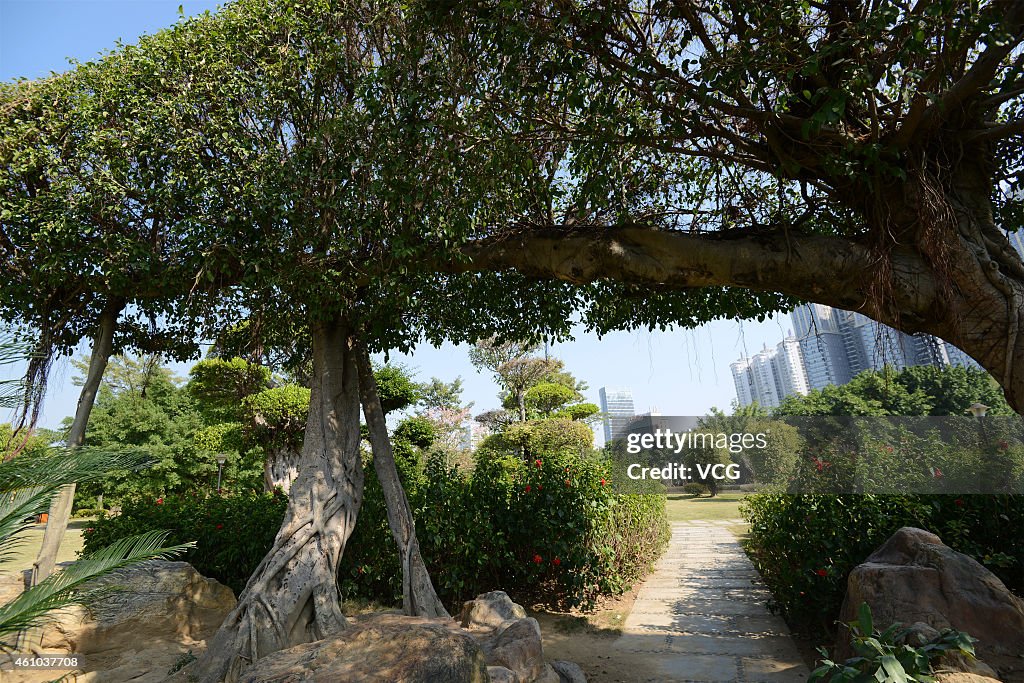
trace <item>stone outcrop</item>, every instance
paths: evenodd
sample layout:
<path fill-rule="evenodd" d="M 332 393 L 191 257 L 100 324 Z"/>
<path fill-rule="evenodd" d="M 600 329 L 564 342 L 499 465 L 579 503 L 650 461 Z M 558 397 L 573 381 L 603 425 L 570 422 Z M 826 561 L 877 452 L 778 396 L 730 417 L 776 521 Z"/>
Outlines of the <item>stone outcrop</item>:
<path fill-rule="evenodd" d="M 555 672 L 559 677 L 561 683 L 587 683 L 585 675 L 579 665 L 573 662 L 561 660 L 551 661 L 550 665 Z"/>
<path fill-rule="evenodd" d="M 200 651 L 235 604 L 235 597 L 230 589 L 216 581 L 202 576 L 187 562 L 151 561 L 139 566 L 115 573 L 98 581 L 97 586 L 111 591 L 90 610 L 74 607 L 62 612 L 28 645 L 32 651 L 50 653 L 75 653 L 83 655 L 86 664 L 85 671 L 73 674 L 67 680 L 83 683 L 157 682 L 166 679 L 169 671 L 190 650 Z M 53 671 L 25 671 L 16 673 L 14 680 L 26 683 L 51 680 L 56 677 Z"/>
<path fill-rule="evenodd" d="M 502 591 L 493 591 L 464 604 L 460 621 L 405 616 L 395 613 L 375 613 L 352 618 L 344 632 L 335 637 L 290 648 L 262 658 L 243 672 L 242 683 L 334 683 L 338 681 L 364 681 L 368 683 L 471 683 L 491 681 L 499 683 L 587 683 L 582 671 L 572 663 L 560 661 L 558 671 L 545 662 L 539 625 Z"/>
<path fill-rule="evenodd" d="M 920 529 L 906 527 L 899 530 L 850 574 L 839 622 L 854 622 L 860 604 L 865 601 L 871 608 L 877 628 L 882 629 L 896 622 L 913 626 L 915 637 L 921 638 L 944 628 L 963 630 L 978 640 L 975 645 L 979 658 L 991 663 L 998 669 L 997 661 L 1024 653 L 1024 602 L 1012 594 L 998 578 L 976 561 L 945 546 L 936 535 Z M 836 644 L 836 657 L 841 660 L 851 655 L 847 630 L 841 627 Z M 991 670 L 980 665 L 972 674 L 986 673 Z"/>
<path fill-rule="evenodd" d="M 526 613 L 523 607 L 513 602 L 505 592 L 500 590 L 481 594 L 476 599 L 464 602 L 460 618 L 462 627 L 471 629 L 496 628 L 508 621 L 526 618 Z"/>
<path fill-rule="evenodd" d="M 494 591 L 464 604 L 461 621 L 404 616 L 394 612 L 380 612 L 349 618 L 349 627 L 338 636 L 286 649 L 264 657 L 243 671 L 241 680 L 248 683 L 364 681 L 370 683 L 586 683 L 580 667 L 568 662 L 545 663 L 539 625 L 503 592 Z M 90 611 L 70 609 L 46 629 L 32 647 L 35 652 L 84 654 L 86 671 L 73 672 L 66 680 L 77 683 L 147 683 L 167 680 L 172 669 L 180 669 L 172 680 L 188 681 L 189 650 L 198 655 L 236 603 L 230 590 L 216 581 L 202 577 L 186 562 L 151 562 L 102 580 L 102 585 L 113 590 Z M 13 674 L 12 683 L 33 683 L 51 680 L 64 672 L 28 671 Z"/>
<path fill-rule="evenodd" d="M 339 681 L 360 681 L 368 683 L 485 683 L 489 680 L 486 662 L 481 648 L 472 637 L 453 622 L 383 613 L 349 619 L 349 626 L 338 636 L 293 647 L 264 657 L 243 671 L 241 683 L 335 683 Z"/>

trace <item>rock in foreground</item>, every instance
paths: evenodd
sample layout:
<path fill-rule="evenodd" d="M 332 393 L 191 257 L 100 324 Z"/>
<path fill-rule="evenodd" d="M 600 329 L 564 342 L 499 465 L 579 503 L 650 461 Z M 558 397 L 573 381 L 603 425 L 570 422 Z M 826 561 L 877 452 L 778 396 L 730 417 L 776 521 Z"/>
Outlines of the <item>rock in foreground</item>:
<path fill-rule="evenodd" d="M 364 681 L 368 683 L 485 683 L 489 680 L 484 655 L 476 641 L 453 622 L 388 614 L 375 614 L 350 620 L 350 626 L 338 636 L 297 646 L 263 657 L 243 672 L 240 680 L 244 683 L 335 683 L 339 681 Z"/>
<path fill-rule="evenodd" d="M 998 661 L 1024 653 L 1024 601 L 1013 595 L 997 577 L 973 559 L 944 545 L 936 535 L 920 529 L 906 527 L 899 530 L 850 574 L 846 596 L 840 616 L 841 623 L 854 622 L 860 603 L 865 601 L 871 608 L 877 628 L 882 629 L 896 622 L 909 625 L 921 622 L 935 629 L 954 628 L 968 633 L 979 641 L 974 644 L 979 657 L 999 669 Z M 836 656 L 841 659 L 851 656 L 847 629 L 840 629 L 836 645 Z"/>
<path fill-rule="evenodd" d="M 163 681 L 172 667 L 190 650 L 199 651 L 235 605 L 235 598 L 231 590 L 215 580 L 203 577 L 187 562 L 151 561 L 101 579 L 97 583 L 112 590 L 90 611 L 77 607 L 60 612 L 57 620 L 43 629 L 42 641 L 30 644 L 30 650 L 47 653 L 76 653 L 84 656 L 87 671 L 73 673 L 66 679 L 78 683 L 119 683 L 123 682 L 144 683 Z M 7 672 L 16 683 L 52 680 L 63 672 L 40 670 L 26 670 L 15 673 Z"/>
<path fill-rule="evenodd" d="M 560 662 L 559 672 L 545 662 L 539 625 L 503 592 L 494 591 L 466 603 L 462 615 L 462 627 L 455 620 L 409 617 L 394 613 L 369 614 L 350 619 L 348 628 L 338 636 L 297 646 L 263 657 L 242 672 L 242 683 L 335 683 L 339 681 L 357 681 L 369 683 L 470 683 L 493 681 L 503 683 L 585 683 L 582 671 L 570 663 Z"/>

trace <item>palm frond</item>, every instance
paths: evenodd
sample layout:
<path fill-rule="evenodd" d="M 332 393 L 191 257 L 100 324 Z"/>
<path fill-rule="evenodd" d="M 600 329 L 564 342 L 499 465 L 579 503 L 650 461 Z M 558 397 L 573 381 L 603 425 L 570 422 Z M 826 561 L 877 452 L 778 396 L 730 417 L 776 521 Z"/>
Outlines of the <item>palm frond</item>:
<path fill-rule="evenodd" d="M 33 525 L 35 516 L 47 510 L 53 495 L 53 490 L 49 487 L 22 488 L 15 491 L 0 493 L 0 564 L 10 558 L 19 542 L 17 535 L 25 531 Z"/>
<path fill-rule="evenodd" d="M 0 648 L 13 649 L 13 637 L 23 630 L 38 627 L 50 619 L 54 611 L 72 604 L 92 605 L 110 592 L 111 587 L 96 583 L 96 579 L 133 565 L 150 560 L 170 558 L 195 545 L 190 543 L 164 547 L 168 533 L 161 530 L 126 538 L 70 564 L 0 608 Z"/>
<path fill-rule="evenodd" d="M 68 484 L 88 481 L 101 478 L 112 470 L 137 470 L 150 464 L 154 459 L 144 451 L 137 449 L 112 450 L 81 447 L 74 449 L 52 449 L 52 454 L 29 458 L 17 457 L 0 464 L 0 491 L 7 492 L 25 488 L 50 487 L 55 491 Z"/>
<path fill-rule="evenodd" d="M 21 379 L 5 379 L 0 381 L 0 409 L 13 409 L 19 407 L 24 399 L 24 381 Z"/>
<path fill-rule="evenodd" d="M 22 340 L 16 338 L 11 331 L 0 331 L 0 367 L 14 364 L 25 360 L 31 352 L 31 345 Z M 25 400 L 25 382 L 24 378 L 0 380 L 0 409 L 11 409 L 19 407 Z"/>
<path fill-rule="evenodd" d="M 0 562 L 11 556 L 18 536 L 32 526 L 32 518 L 47 510 L 52 498 L 64 485 L 97 479 L 113 469 L 136 469 L 147 465 L 151 460 L 145 453 L 134 451 L 105 451 L 81 448 L 67 451 L 54 450 L 52 455 L 28 458 L 18 457 L 0 464 Z"/>

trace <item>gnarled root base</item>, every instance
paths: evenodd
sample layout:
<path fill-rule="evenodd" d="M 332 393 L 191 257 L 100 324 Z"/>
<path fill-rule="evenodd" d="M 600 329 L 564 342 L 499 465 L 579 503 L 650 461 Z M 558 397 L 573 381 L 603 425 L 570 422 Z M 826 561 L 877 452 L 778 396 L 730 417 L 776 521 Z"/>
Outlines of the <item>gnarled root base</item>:
<path fill-rule="evenodd" d="M 336 581 L 337 567 L 355 524 L 363 493 L 363 474 L 360 453 L 358 376 L 347 326 L 340 319 L 313 328 L 314 379 L 309 413 L 298 476 L 290 488 L 288 511 L 273 547 L 252 575 L 236 606 L 211 640 L 204 656 L 186 671 L 189 677 L 205 683 L 233 682 L 250 662 L 278 650 L 333 635 L 345 627 Z"/>

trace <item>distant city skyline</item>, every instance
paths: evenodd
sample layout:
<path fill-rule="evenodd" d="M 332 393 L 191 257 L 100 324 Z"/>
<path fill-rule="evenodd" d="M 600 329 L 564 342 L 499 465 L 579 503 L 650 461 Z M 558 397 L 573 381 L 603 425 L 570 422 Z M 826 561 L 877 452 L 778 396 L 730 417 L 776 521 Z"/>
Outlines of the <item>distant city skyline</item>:
<path fill-rule="evenodd" d="M 744 356 L 730 365 L 735 387 L 738 406 L 746 406 L 756 403 L 766 408 L 775 408 L 789 395 L 804 395 L 831 385 L 844 385 L 865 370 L 880 370 L 887 365 L 901 371 L 907 367 L 929 365 L 938 367 L 951 366 L 980 367 L 974 360 L 957 347 L 931 335 L 908 335 L 858 313 L 818 304 L 806 304 L 796 308 L 792 314 L 794 330 L 772 348 L 766 343 L 761 351 L 750 357 Z"/>

